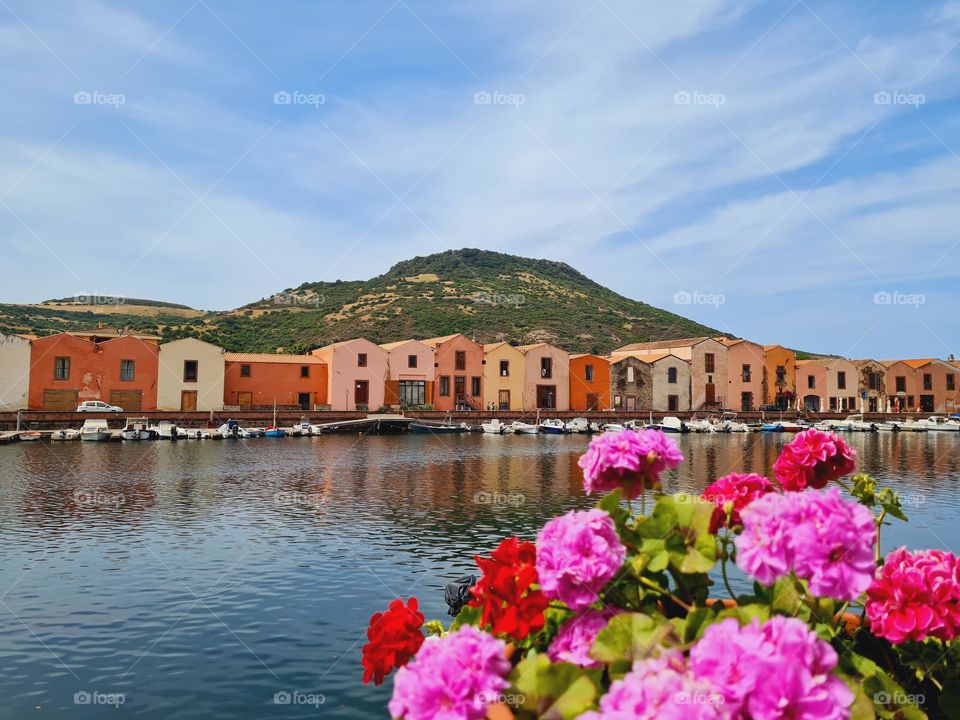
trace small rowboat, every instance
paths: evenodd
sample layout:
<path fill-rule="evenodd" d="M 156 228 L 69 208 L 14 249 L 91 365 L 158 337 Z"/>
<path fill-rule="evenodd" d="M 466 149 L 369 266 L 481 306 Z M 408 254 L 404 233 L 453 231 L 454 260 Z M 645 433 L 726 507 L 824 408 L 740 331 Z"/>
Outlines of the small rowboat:
<path fill-rule="evenodd" d="M 458 425 L 446 424 L 433 424 L 414 421 L 409 424 L 411 432 L 419 434 L 446 434 L 463 433 L 468 431 L 469 427 L 465 422 Z"/>
<path fill-rule="evenodd" d="M 24 432 L 21 432 L 17 439 L 20 441 L 39 441 L 41 438 L 41 434 L 36 431 L 28 431 Z"/>

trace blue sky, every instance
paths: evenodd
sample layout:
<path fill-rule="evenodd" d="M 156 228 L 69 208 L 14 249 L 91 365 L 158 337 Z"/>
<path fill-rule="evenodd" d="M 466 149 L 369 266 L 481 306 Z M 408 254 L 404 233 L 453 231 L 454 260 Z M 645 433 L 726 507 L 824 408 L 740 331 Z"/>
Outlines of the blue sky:
<path fill-rule="evenodd" d="M 476 247 L 565 261 L 613 290 L 741 336 L 854 357 L 960 355 L 960 114 L 960 2 L 853 3 L 695 0 L 680 2 L 469 0 L 454 3 L 405 0 L 258 3 L 209 0 L 87 2 L 0 0 L 1 87 L 6 110 L 0 117 L 0 302 L 31 302 L 83 292 L 165 299 L 207 309 L 228 309 L 306 281 L 367 278 L 397 261 L 450 248 Z"/>

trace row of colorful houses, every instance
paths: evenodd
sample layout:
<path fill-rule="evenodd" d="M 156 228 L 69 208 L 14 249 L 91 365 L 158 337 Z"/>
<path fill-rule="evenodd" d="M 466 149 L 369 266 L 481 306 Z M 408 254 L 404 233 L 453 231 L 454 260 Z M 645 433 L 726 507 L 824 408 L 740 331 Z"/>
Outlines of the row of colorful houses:
<path fill-rule="evenodd" d="M 303 355 L 230 352 L 193 337 L 164 343 L 155 335 L 101 329 L 65 332 L 43 337 L 0 334 L 0 410 L 32 409 L 71 410 L 84 401 L 99 400 L 131 412 L 156 410 L 191 411 L 253 410 L 274 407 L 349 411 L 429 406 L 436 410 L 527 411 L 538 409 L 643 411 L 750 411 L 767 408 L 801 409 L 813 412 L 952 412 L 960 410 L 959 363 L 930 358 L 886 361 L 833 358 L 799 360 L 789 348 L 718 336 L 628 344 L 606 355 L 569 353 L 546 342 L 520 346 L 505 342 L 482 345 L 461 334 L 377 344 L 361 338 L 335 343 Z"/>

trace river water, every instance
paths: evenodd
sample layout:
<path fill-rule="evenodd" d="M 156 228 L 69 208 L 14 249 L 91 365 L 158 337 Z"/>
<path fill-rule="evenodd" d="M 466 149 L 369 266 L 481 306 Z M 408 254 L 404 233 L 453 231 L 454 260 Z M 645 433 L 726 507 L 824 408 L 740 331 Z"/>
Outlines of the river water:
<path fill-rule="evenodd" d="M 98 718 L 116 712 L 140 718 L 385 718 L 390 686 L 363 686 L 359 659 L 368 617 L 397 596 L 417 595 L 427 617 L 445 617 L 442 586 L 473 569 L 472 554 L 487 553 L 505 535 L 532 538 L 547 518 L 592 503 L 582 492 L 576 461 L 589 440 L 581 436 L 334 436 L 272 440 L 129 443 L 19 443 L 0 449 L 0 718 L 43 716 Z M 902 493 L 911 521 L 884 529 L 884 551 L 896 546 L 960 548 L 960 437 L 947 433 L 905 434 L 849 435 L 861 467 Z M 755 435 L 689 435 L 678 438 L 687 461 L 667 477 L 665 491 L 699 491 L 711 480 L 733 470 L 767 473 L 787 436 Z"/>

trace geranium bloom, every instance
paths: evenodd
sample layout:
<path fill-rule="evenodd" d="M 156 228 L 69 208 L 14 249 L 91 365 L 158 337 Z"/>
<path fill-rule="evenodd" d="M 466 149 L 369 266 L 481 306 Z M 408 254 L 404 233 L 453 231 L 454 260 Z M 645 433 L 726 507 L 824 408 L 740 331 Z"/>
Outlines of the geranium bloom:
<path fill-rule="evenodd" d="M 506 647 L 505 643 L 471 626 L 463 626 L 441 638 L 432 637 L 427 640 L 412 661 L 398 671 L 389 708 L 391 717 L 409 720 L 478 720 L 485 716 L 487 706 L 495 701 L 509 684 L 504 678 L 511 666 L 505 655 Z"/>
<path fill-rule="evenodd" d="M 385 613 L 377 613 L 372 616 L 367 631 L 368 642 L 362 649 L 362 664 L 365 669 L 363 682 L 368 684 L 372 678 L 377 686 L 382 684 L 384 677 L 395 668 L 402 667 L 419 649 L 424 641 L 424 637 L 420 629 L 424 621 L 424 616 L 418 611 L 418 602 L 416 598 L 410 598 L 405 606 L 401 599 L 393 599 Z"/>
<path fill-rule="evenodd" d="M 876 527 L 873 515 L 866 507 L 842 500 L 837 489 L 822 492 L 811 491 L 800 493 L 768 494 L 755 501 L 742 512 L 744 531 L 736 540 L 738 566 L 765 585 L 770 585 L 777 579 L 793 572 L 800 578 L 808 581 L 809 589 L 814 595 L 852 601 L 869 587 L 876 567 L 872 549 L 876 541 Z"/>
<path fill-rule="evenodd" d="M 493 552 L 490 559 L 475 556 L 475 560 L 483 575 L 471 591 L 475 597 L 468 605 L 482 608 L 482 624 L 491 626 L 494 633 L 508 635 L 520 641 L 544 626 L 544 612 L 549 603 L 543 593 L 532 587 L 537 583 L 536 548 L 532 542 L 521 542 L 515 537 L 504 539 Z"/>
<path fill-rule="evenodd" d="M 703 493 L 703 498 L 712 502 L 717 507 L 711 519 L 710 533 L 716 534 L 721 527 L 727 526 L 727 517 L 729 509 L 729 528 L 741 524 L 740 512 L 756 499 L 775 490 L 772 484 L 764 475 L 733 473 L 720 478 L 708 486 Z"/>
<path fill-rule="evenodd" d="M 619 538 L 613 521 L 607 513 L 598 509 L 583 511 L 572 511 L 548 522 L 538 534 L 536 560 L 542 592 L 549 598 L 562 601 L 574 610 L 582 610 L 597 600 L 599 592 L 621 567 L 627 552 Z"/>
<path fill-rule="evenodd" d="M 947 642 L 960 635 L 960 560 L 951 553 L 939 550 L 925 550 L 911 553 L 901 548 L 891 552 L 867 592 L 866 613 L 870 620 L 873 633 L 897 644 L 910 640 L 922 641 L 929 636 Z"/>
<path fill-rule="evenodd" d="M 570 619 L 560 627 L 557 635 L 548 649 L 548 657 L 555 662 L 567 662 L 583 667 L 597 667 L 601 664 L 589 656 L 593 643 L 600 631 L 604 629 L 615 613 L 609 610 L 600 611 L 589 609 L 581 614 Z"/>
<path fill-rule="evenodd" d="M 814 429 L 809 429 L 798 434 L 795 439 L 785 446 L 774 465 L 775 477 L 784 489 L 790 491 L 800 491 L 807 487 L 821 489 L 828 483 L 855 471 L 855 452 L 835 433 L 824 432 Z"/>
<path fill-rule="evenodd" d="M 591 711 L 579 716 L 579 720 L 721 720 L 729 717 L 723 706 L 724 696 L 707 681 L 696 679 L 688 672 L 682 654 L 676 651 L 669 651 L 656 658 L 638 661 L 627 675 L 611 684 L 609 691 L 601 698 L 599 711 Z"/>
<path fill-rule="evenodd" d="M 716 688 L 723 696 L 722 707 L 730 718 L 760 720 L 844 720 L 850 717 L 850 709 L 854 696 L 843 680 L 831 674 L 837 663 L 837 656 L 830 644 L 820 639 L 799 619 L 775 616 L 762 625 L 757 619 L 741 628 L 736 619 L 729 618 L 706 628 L 703 637 L 691 648 L 689 664 L 692 675 Z"/>
<path fill-rule="evenodd" d="M 586 452 L 577 463 L 583 469 L 584 487 L 588 495 L 594 492 L 606 493 L 618 488 L 623 488 L 624 497 L 631 499 L 638 497 L 645 488 L 660 488 L 660 473 L 681 463 L 683 458 L 675 442 L 659 430 L 644 429 L 639 431 L 627 430 L 616 433 L 603 433 L 592 440 Z"/>

